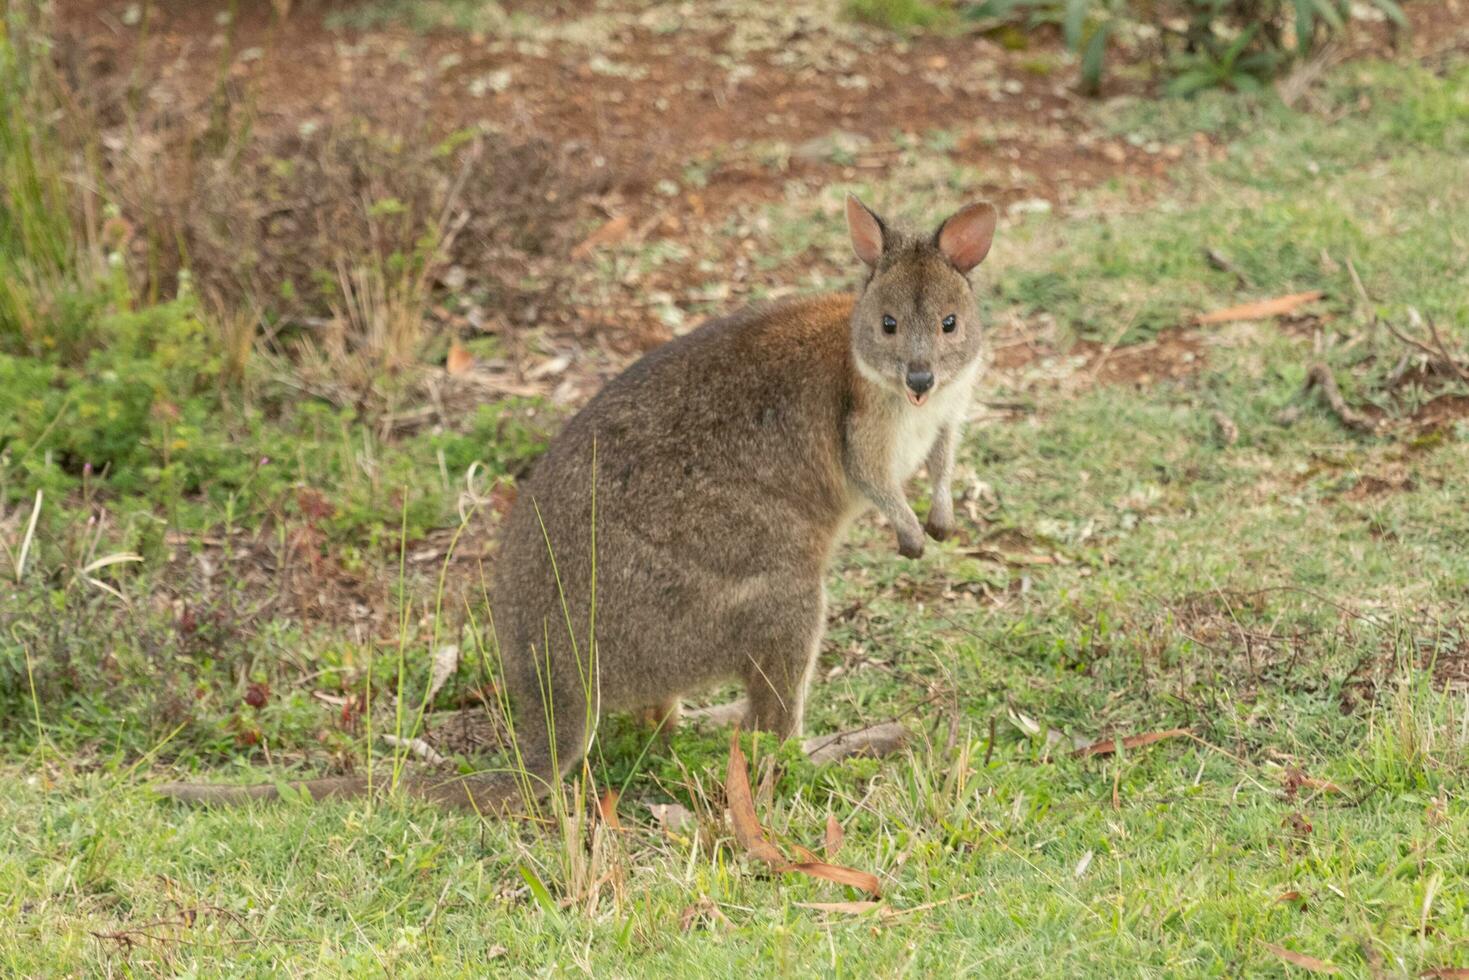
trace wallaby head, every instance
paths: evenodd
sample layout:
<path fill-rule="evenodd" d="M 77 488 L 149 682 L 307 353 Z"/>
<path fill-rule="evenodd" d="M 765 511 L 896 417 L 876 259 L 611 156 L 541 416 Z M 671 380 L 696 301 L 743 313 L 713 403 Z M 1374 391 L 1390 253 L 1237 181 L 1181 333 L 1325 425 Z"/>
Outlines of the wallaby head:
<path fill-rule="evenodd" d="M 944 385 L 961 382 L 984 348 L 978 303 L 966 275 L 984 259 L 990 247 L 997 221 L 996 209 L 988 203 L 972 204 L 953 214 L 930 235 L 912 235 L 889 224 L 851 195 L 847 200 L 847 220 L 854 251 L 867 267 L 868 276 L 852 315 L 852 347 L 858 369 L 872 382 L 919 407 Z"/>

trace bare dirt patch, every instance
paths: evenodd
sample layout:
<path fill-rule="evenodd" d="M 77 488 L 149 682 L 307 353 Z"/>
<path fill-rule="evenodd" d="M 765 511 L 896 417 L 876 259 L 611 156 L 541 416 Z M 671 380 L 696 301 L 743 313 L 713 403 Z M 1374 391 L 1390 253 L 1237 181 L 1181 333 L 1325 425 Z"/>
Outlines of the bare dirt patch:
<path fill-rule="evenodd" d="M 841 20 L 831 9 L 801 3 L 776 7 L 725 0 L 700 5 L 526 8 L 523 21 L 481 34 L 441 30 L 424 36 L 398 26 L 356 31 L 331 26 L 351 3 L 299 4 L 283 19 L 269 3 L 239 4 L 232 24 L 225 1 L 148 3 L 145 24 L 130 3 L 95 0 L 65 6 L 63 57 L 79 87 L 114 89 L 116 139 L 136 139 L 136 118 L 209 120 L 225 105 L 256 140 L 288 161 L 289 145 L 360 122 L 386 139 L 430 142 L 471 130 L 513 146 L 535 142 L 574 179 L 533 188 L 550 219 L 532 230 L 539 251 L 560 261 L 572 283 L 535 267 L 544 283 L 539 301 L 518 298 L 515 319 L 534 327 L 533 347 L 575 347 L 591 365 L 619 365 L 675 332 L 650 297 L 667 296 L 661 307 L 684 311 L 709 303 L 708 283 L 721 281 L 720 308 L 757 288 L 790 287 L 803 270 L 765 268 L 746 218 L 758 204 L 817 193 L 832 184 L 884 179 L 901 163 L 903 146 L 922 146 L 967 176 L 962 195 L 1063 208 L 1088 186 L 1132 174 L 1162 175 L 1186 148 L 1136 147 L 1098 132 L 1053 41 L 1016 53 L 980 37 L 922 37 L 909 41 Z M 590 252 L 567 258 L 589 223 L 621 221 L 621 240 L 685 254 L 648 271 L 616 270 L 628 289 L 609 282 Z M 474 294 L 497 261 L 469 248 L 494 232 L 470 227 L 461 237 L 463 260 L 449 289 L 457 298 Z M 492 305 L 448 304 L 439 321 L 466 337 L 503 312 Z M 278 226 L 310 217 L 276 212 L 267 200 L 258 206 Z M 494 209 L 470 187 L 463 196 L 467 211 Z M 797 261 L 825 265 L 830 261 L 812 254 Z M 214 224 L 240 225 L 232 213 Z"/>
<path fill-rule="evenodd" d="M 1444 394 L 1436 397 L 1423 405 L 1413 416 L 1415 423 L 1423 429 L 1431 431 L 1445 430 L 1469 419 L 1469 396 L 1453 394 Z"/>

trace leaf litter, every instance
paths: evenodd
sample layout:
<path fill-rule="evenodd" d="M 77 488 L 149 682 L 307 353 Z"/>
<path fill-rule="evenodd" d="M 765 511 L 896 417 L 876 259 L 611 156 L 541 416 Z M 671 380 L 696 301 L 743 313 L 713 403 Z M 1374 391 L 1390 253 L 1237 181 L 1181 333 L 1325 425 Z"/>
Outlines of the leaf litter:
<path fill-rule="evenodd" d="M 738 742 L 739 731 L 732 731 L 725 791 L 731 822 L 737 842 L 749 856 L 765 863 L 778 873 L 795 872 L 849 886 L 864 891 L 876 898 L 881 898 L 881 883 L 876 876 L 868 872 L 819 860 L 791 861 L 770 839 L 757 817 L 749 781 L 748 762 Z"/>

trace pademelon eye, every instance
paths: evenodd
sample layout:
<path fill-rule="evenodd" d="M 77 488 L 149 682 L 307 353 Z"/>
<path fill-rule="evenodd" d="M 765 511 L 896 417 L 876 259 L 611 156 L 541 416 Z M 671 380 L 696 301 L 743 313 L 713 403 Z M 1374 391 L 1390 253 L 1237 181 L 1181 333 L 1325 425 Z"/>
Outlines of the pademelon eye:
<path fill-rule="evenodd" d="M 884 315 L 882 319 L 882 329 L 885 334 L 892 335 L 896 333 L 897 327 L 897 321 L 892 315 Z"/>
<path fill-rule="evenodd" d="M 955 314 L 949 314 L 942 321 L 942 328 L 945 333 L 952 333 L 956 328 L 957 323 Z"/>

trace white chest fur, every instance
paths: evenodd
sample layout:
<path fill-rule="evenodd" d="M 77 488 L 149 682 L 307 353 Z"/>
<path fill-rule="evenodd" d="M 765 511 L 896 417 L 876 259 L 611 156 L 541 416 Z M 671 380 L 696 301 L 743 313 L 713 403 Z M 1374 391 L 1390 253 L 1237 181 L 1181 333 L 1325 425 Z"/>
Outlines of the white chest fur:
<path fill-rule="evenodd" d="M 930 398 L 921 407 L 902 402 L 893 421 L 892 450 L 892 471 L 899 481 L 907 481 L 924 461 L 944 425 L 962 425 L 966 419 L 979 367 L 977 362 L 947 384 L 941 384 Z"/>

